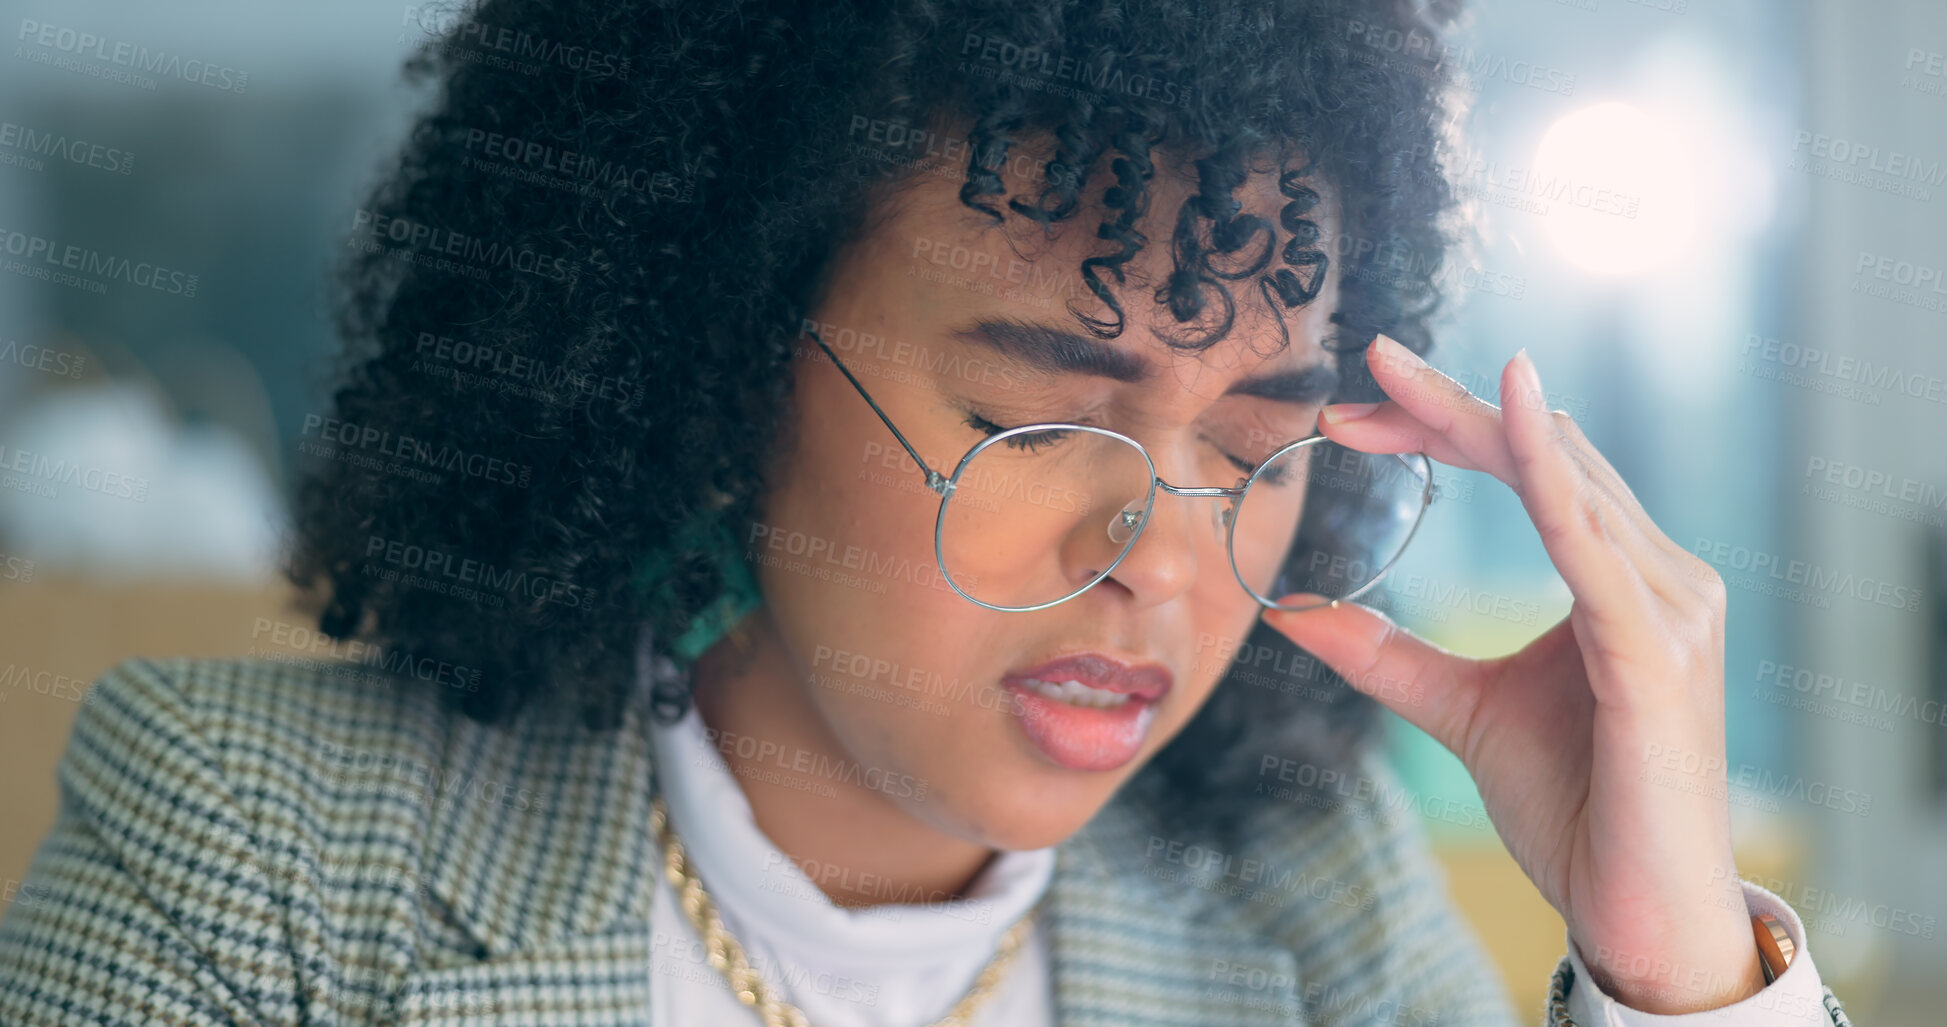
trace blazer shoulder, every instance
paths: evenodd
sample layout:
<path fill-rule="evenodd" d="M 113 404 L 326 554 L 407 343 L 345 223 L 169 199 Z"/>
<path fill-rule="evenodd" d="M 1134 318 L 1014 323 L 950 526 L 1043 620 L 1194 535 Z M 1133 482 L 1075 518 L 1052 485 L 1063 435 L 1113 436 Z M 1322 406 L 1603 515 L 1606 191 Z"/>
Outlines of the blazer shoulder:
<path fill-rule="evenodd" d="M 417 695 L 406 685 L 353 679 L 319 666 L 264 660 L 128 660 L 101 673 L 86 693 L 57 767 L 60 812 L 0 930 L 0 1008 L 32 1021 L 48 1008 L 113 1010 L 135 989 L 161 1004 L 149 1012 L 169 1022 L 308 1022 L 307 1010 L 335 1009 L 339 1023 L 361 1023 L 422 946 L 426 931 L 418 900 L 426 805 L 390 789 L 381 769 L 436 764 L 445 729 L 436 696 Z M 52 991 L 32 985 L 35 980 L 65 982 Z"/>
<path fill-rule="evenodd" d="M 350 787 L 360 777 L 412 777 L 417 769 L 435 767 L 458 714 L 444 708 L 435 687 L 352 664 L 255 658 L 207 659 L 129 659 L 102 673 L 86 696 L 77 729 L 118 721 L 126 730 L 177 738 L 186 751 L 205 754 L 210 769 L 225 781 L 239 802 L 281 806 L 280 820 L 302 824 L 330 816 L 332 807 L 370 805 L 386 790 Z M 167 773 L 171 768 L 128 765 L 128 773 Z"/>
<path fill-rule="evenodd" d="M 429 686 L 358 668 L 264 659 L 136 659 L 117 664 L 99 676 L 84 698 L 57 772 L 65 801 L 76 801 L 100 818 L 119 814 L 124 796 L 145 795 L 204 821 L 223 824 L 265 861 L 287 863 L 282 873 L 304 875 L 313 888 L 332 889 L 342 884 L 330 861 L 384 851 L 395 861 L 414 855 L 422 844 L 462 715 L 448 710 Z"/>
<path fill-rule="evenodd" d="M 178 703 L 214 741 L 245 743 L 244 718 L 269 713 L 277 723 L 292 731 L 320 731 L 377 745 L 387 744 L 383 737 L 435 733 L 456 714 L 442 708 L 439 685 L 429 680 L 414 680 L 359 662 L 252 657 L 216 658 L 129 659 L 108 669 L 97 681 L 97 687 L 116 690 L 136 700 Z"/>

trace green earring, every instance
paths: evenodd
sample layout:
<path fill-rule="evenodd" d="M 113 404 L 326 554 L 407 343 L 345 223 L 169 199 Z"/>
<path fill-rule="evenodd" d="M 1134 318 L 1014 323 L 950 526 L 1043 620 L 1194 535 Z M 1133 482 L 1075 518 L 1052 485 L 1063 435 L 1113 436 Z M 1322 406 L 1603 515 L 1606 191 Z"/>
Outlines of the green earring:
<path fill-rule="evenodd" d="M 672 652 L 685 667 L 697 659 L 750 612 L 762 604 L 762 598 L 753 573 L 724 518 L 713 511 L 705 511 L 677 533 L 668 549 L 655 555 L 636 576 L 637 587 L 646 590 L 659 587 L 674 553 L 701 551 L 710 555 L 725 580 L 725 590 L 699 613 L 688 630 L 672 643 Z"/>

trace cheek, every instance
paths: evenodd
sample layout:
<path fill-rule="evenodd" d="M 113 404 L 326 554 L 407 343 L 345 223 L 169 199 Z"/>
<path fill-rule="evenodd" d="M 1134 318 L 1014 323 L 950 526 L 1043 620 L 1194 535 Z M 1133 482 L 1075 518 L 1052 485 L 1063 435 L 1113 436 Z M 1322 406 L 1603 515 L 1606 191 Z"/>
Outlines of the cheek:
<path fill-rule="evenodd" d="M 922 773 L 917 764 L 944 760 L 953 749 L 980 741 L 965 735 L 966 721 L 992 715 L 968 698 L 1000 675 L 1013 656 L 1003 642 L 1011 626 L 963 599 L 940 577 L 935 561 L 934 528 L 940 502 L 907 455 L 855 393 L 846 396 L 864 412 L 864 420 L 822 392 L 802 398 L 794 452 L 778 462 L 754 544 L 746 549 L 785 647 L 808 681 L 809 699 L 856 759 L 909 773 Z"/>
<path fill-rule="evenodd" d="M 962 838 L 987 838 L 995 825 L 1017 825 L 1020 811 L 997 802 L 996 795 L 1027 794 L 1026 781 L 994 775 L 991 768 L 1018 764 L 998 756 L 1018 749 L 1008 715 L 1011 699 L 994 684 L 1014 657 L 1006 634 L 950 589 L 928 587 L 898 575 L 872 576 L 886 591 L 857 590 L 786 574 L 776 585 L 786 591 L 773 615 L 784 644 L 801 667 L 809 714 L 821 720 L 845 758 L 899 786 L 885 791 L 915 819 Z"/>
<path fill-rule="evenodd" d="M 774 461 L 768 476 L 770 488 L 761 518 L 762 550 L 751 554 L 767 586 L 776 585 L 777 607 L 793 615 L 813 616 L 849 636 L 848 620 L 870 623 L 893 599 L 906 597 L 917 583 L 923 589 L 933 577 L 932 528 L 939 496 L 924 487 L 922 475 L 848 383 L 831 381 L 839 372 L 828 365 L 800 368 L 795 422 L 786 429 L 793 444 Z"/>

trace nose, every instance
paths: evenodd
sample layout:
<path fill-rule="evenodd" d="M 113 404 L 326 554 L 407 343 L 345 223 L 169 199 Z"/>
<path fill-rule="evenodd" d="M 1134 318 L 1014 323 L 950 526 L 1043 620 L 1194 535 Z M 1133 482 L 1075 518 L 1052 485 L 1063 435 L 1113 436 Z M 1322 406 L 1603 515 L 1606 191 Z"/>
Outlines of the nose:
<path fill-rule="evenodd" d="M 1189 590 L 1194 585 L 1201 562 L 1209 557 L 1212 539 L 1221 546 L 1222 532 L 1221 514 L 1225 501 L 1222 497 L 1180 496 L 1158 486 L 1146 523 L 1129 551 L 1098 587 L 1114 582 L 1127 589 L 1141 606 L 1162 603 Z M 1126 538 L 1119 510 L 1105 518 L 1105 528 L 1115 540 Z"/>

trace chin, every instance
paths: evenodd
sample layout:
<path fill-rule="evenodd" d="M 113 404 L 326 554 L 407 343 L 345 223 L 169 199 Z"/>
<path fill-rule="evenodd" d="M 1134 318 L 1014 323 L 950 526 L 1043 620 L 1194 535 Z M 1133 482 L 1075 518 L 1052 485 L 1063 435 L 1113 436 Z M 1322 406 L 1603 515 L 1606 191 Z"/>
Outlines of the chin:
<path fill-rule="evenodd" d="M 954 833 L 994 848 L 1012 851 L 1040 849 L 1058 845 L 1079 831 L 1113 795 L 1122 775 L 1089 775 L 1093 781 L 1078 781 L 1074 772 L 1051 767 L 1016 778 L 1016 782 L 996 790 L 994 778 L 987 781 L 986 794 L 971 796 L 949 815 L 963 826 Z"/>
<path fill-rule="evenodd" d="M 1010 851 L 1034 850 L 1056 846 L 1067 840 L 1087 822 L 1088 816 L 1054 816 L 1037 817 L 1033 822 L 1016 821 L 1012 823 L 992 825 L 984 834 L 984 843 L 994 848 Z"/>

